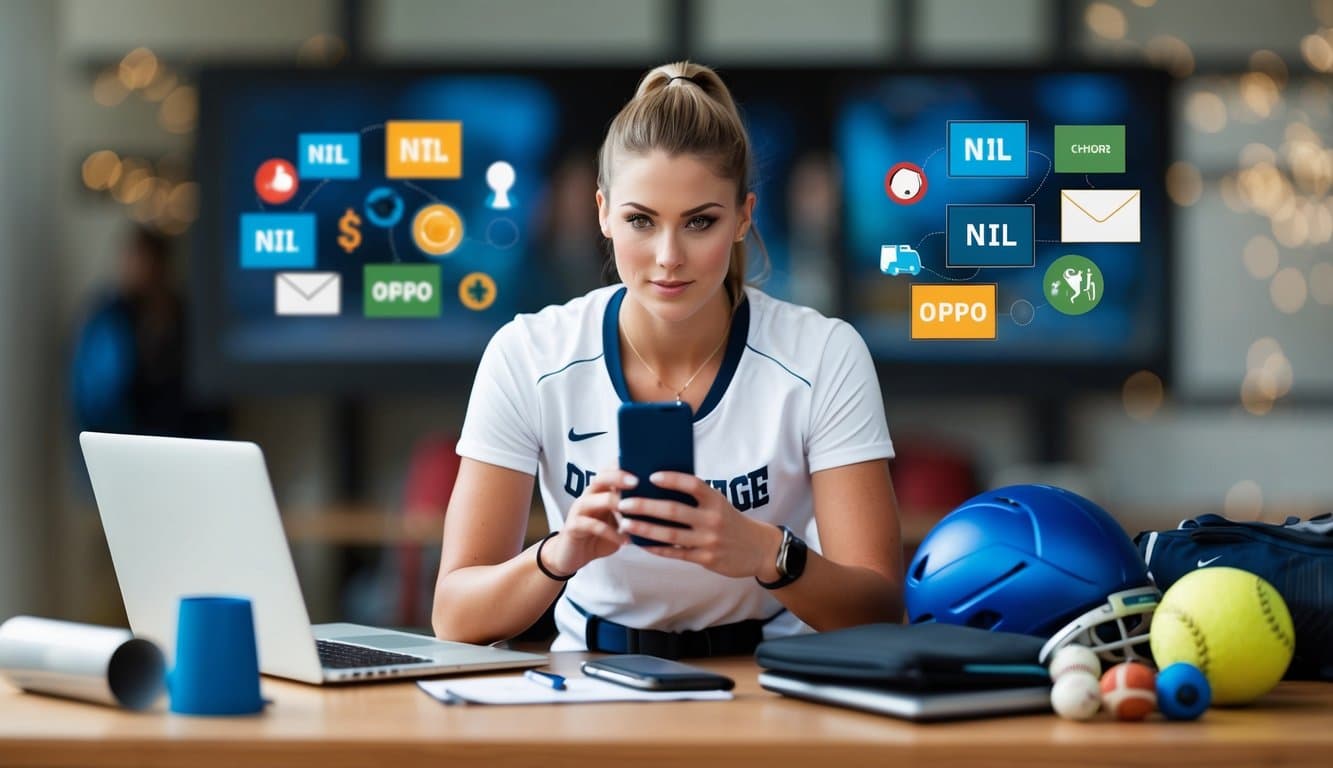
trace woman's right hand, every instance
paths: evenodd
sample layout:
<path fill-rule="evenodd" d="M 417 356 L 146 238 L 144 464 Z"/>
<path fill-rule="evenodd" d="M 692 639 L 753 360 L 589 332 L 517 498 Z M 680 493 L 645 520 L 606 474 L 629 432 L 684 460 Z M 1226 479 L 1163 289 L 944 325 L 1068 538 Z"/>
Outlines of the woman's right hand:
<path fill-rule="evenodd" d="M 582 495 L 574 502 L 558 535 L 549 539 L 541 551 L 542 564 L 549 570 L 560 576 L 572 574 L 591 561 L 610 555 L 629 542 L 629 536 L 619 531 L 620 518 L 617 510 L 621 490 L 635 487 L 638 481 L 634 476 L 616 467 L 595 474 Z"/>

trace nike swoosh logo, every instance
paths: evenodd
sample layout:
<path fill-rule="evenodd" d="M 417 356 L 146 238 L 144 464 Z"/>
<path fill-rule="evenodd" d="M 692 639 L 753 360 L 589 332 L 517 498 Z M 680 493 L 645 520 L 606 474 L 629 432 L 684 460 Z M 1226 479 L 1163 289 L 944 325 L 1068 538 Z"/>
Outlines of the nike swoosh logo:
<path fill-rule="evenodd" d="M 571 428 L 568 433 L 568 439 L 572 442 L 578 442 L 606 434 L 606 432 L 604 431 L 585 433 L 581 434 L 577 433 Z"/>
<path fill-rule="evenodd" d="M 1197 561 L 1197 566 L 1195 567 L 1201 568 L 1205 567 L 1210 564 L 1219 559 L 1220 559 L 1220 556 L 1216 556 L 1212 558 L 1205 561 L 1201 559 Z"/>

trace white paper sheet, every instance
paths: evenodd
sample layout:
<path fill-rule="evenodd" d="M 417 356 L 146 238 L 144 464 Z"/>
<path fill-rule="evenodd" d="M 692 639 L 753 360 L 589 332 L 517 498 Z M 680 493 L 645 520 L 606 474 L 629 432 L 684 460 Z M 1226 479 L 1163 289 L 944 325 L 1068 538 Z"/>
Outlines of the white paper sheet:
<path fill-rule="evenodd" d="M 459 678 L 419 681 L 418 686 L 429 695 L 446 703 L 495 704 L 560 704 L 606 702 L 650 702 L 690 700 L 719 701 L 732 700 L 733 694 L 727 691 L 643 691 L 584 677 L 566 678 L 566 690 L 558 691 L 520 676 L 489 676 L 487 677 Z"/>

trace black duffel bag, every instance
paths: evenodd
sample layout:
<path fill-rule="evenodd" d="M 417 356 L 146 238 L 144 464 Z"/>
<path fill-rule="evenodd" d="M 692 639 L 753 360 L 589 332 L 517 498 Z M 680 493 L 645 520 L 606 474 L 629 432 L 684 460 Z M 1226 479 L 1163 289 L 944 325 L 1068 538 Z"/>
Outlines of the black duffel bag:
<path fill-rule="evenodd" d="M 1156 585 L 1164 592 L 1186 573 L 1208 566 L 1228 566 L 1251 572 L 1269 582 L 1282 596 L 1290 612 L 1295 632 L 1295 651 L 1285 679 L 1333 680 L 1333 515 L 1325 514 L 1304 522 L 1292 517 L 1280 525 L 1255 522 L 1234 522 L 1214 513 L 1183 521 L 1176 530 L 1143 532 L 1134 538 Z"/>

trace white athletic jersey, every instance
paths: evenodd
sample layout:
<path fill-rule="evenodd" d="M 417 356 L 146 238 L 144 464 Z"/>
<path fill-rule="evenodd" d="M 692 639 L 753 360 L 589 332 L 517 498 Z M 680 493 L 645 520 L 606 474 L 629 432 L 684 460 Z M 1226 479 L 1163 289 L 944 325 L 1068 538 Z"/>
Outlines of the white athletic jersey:
<path fill-rule="evenodd" d="M 893 455 L 878 380 L 865 343 L 849 324 L 746 288 L 747 299 L 735 313 L 721 369 L 694 419 L 695 471 L 744 514 L 769 523 L 788 525 L 817 551 L 811 473 Z M 570 508 L 597 470 L 618 465 L 617 411 L 629 399 L 620 353 L 618 316 L 626 288 L 615 284 L 534 314 L 518 315 L 495 334 L 481 359 L 457 450 L 462 457 L 537 475 L 550 529 L 559 530 Z M 551 650 L 586 650 L 585 619 L 569 601 L 595 615 L 630 627 L 678 632 L 750 619 L 778 617 L 764 626 L 766 639 L 810 630 L 752 578 L 727 578 L 693 563 L 656 557 L 629 543 L 613 555 L 588 563 L 570 580 L 554 614 L 560 634 Z"/>

